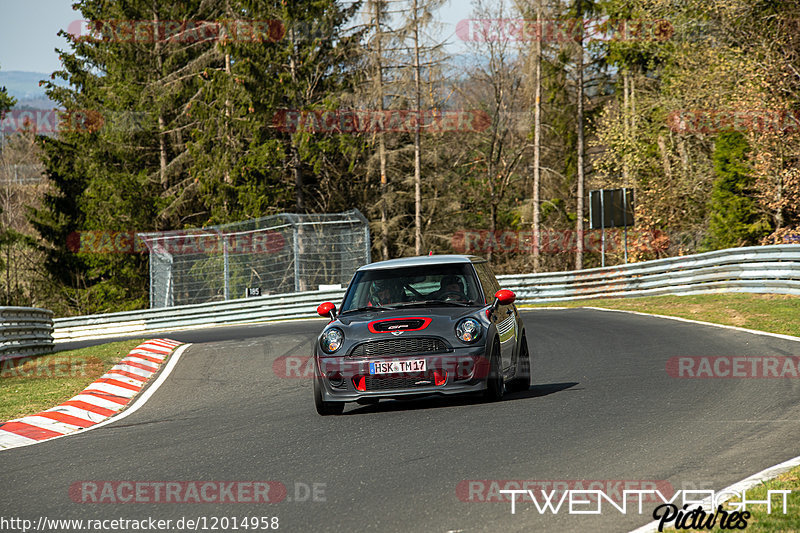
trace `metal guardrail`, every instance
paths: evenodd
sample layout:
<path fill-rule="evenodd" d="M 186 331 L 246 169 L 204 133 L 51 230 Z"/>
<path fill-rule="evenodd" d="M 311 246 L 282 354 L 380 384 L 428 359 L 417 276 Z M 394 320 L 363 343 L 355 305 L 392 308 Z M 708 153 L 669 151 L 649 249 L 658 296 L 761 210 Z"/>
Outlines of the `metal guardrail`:
<path fill-rule="evenodd" d="M 145 335 L 149 332 L 262 322 L 274 320 L 308 318 L 318 317 L 316 309 L 319 304 L 326 301 L 340 302 L 344 296 L 345 288 L 313 291 L 256 297 L 239 300 L 125 312 L 80 317 L 58 318 L 54 320 L 55 326 L 54 339 L 59 342 L 140 334 Z"/>
<path fill-rule="evenodd" d="M 46 309 L 23 307 L 0 307 L 0 360 L 12 359 L 45 354 L 52 352 L 54 344 L 53 335 L 53 312 Z"/>
<path fill-rule="evenodd" d="M 724 292 L 776 293 L 800 295 L 800 245 L 785 245 L 739 248 L 610 267 L 564 272 L 497 276 L 502 286 L 516 292 L 518 303 L 542 303 L 591 298 Z M 341 302 L 345 289 L 334 289 L 250 298 L 241 300 L 99 315 L 55 319 L 55 342 L 140 334 L 146 335 L 150 332 L 269 321 L 283 319 L 316 317 L 316 306 L 323 301 Z"/>
<path fill-rule="evenodd" d="M 724 292 L 774 293 L 800 295 L 800 245 L 776 245 L 770 246 L 737 248 L 631 264 L 569 272 L 497 276 L 502 285 L 515 291 L 519 303 L 542 303 L 595 298 Z"/>

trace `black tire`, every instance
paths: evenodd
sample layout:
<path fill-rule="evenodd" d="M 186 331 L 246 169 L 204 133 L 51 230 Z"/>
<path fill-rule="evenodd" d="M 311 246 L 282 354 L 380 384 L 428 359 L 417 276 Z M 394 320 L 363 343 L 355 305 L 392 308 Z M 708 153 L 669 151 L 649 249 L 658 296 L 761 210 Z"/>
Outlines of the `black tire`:
<path fill-rule="evenodd" d="M 502 400 L 505 390 L 505 386 L 502 374 L 500 359 L 500 353 L 499 344 L 495 341 L 491 352 L 489 356 L 490 363 L 489 374 L 487 378 L 487 386 L 483 393 L 483 399 L 488 402 L 494 402 Z"/>
<path fill-rule="evenodd" d="M 507 389 L 511 392 L 529 391 L 531 382 L 531 367 L 529 350 L 527 340 L 524 334 L 521 340 L 520 352 L 517 359 L 515 377 L 508 384 Z"/>
<path fill-rule="evenodd" d="M 318 378 L 314 378 L 314 397 L 316 410 L 319 415 L 323 416 L 343 414 L 344 406 L 344 402 L 330 402 L 322 400 L 321 386 L 318 381 Z"/>

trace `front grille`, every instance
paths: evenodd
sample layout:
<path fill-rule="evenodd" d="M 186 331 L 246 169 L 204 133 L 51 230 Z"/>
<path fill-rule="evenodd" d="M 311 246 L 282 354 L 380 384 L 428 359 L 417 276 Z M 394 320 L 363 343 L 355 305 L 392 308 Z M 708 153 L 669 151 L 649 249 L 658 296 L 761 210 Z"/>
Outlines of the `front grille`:
<path fill-rule="evenodd" d="M 365 376 L 365 383 L 366 391 L 382 391 L 432 386 L 435 384 L 433 374 L 426 375 L 422 374 L 415 376 L 389 376 L 385 377 L 379 376 Z"/>
<path fill-rule="evenodd" d="M 423 337 L 419 338 L 403 338 L 374 341 L 361 344 L 355 347 L 350 356 L 359 357 L 390 356 L 411 354 L 420 355 L 447 352 L 449 347 L 441 339 L 430 337 Z"/>

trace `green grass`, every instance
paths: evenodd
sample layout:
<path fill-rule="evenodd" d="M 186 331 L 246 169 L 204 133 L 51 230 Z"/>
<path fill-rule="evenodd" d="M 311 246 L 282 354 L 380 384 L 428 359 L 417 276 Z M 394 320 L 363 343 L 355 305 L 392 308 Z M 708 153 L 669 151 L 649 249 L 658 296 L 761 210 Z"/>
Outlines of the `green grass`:
<path fill-rule="evenodd" d="M 767 505 L 747 505 L 746 510 L 752 514 L 747 520 L 747 526 L 745 530 L 749 533 L 757 533 L 800 532 L 800 491 L 797 490 L 800 485 L 800 466 L 783 474 L 772 480 L 767 481 L 746 491 L 747 500 L 767 500 L 767 490 L 792 490 L 787 499 L 787 514 L 783 514 L 782 505 L 782 498 L 777 495 L 772 496 L 772 513 L 767 513 Z M 724 530 L 718 527 L 712 529 L 694 530 L 683 529 L 678 531 L 693 531 L 697 532 L 720 531 L 731 531 L 730 527 Z M 737 505 L 723 505 L 724 510 L 729 511 L 735 509 Z M 665 528 L 664 531 L 676 531 L 674 528 Z M 733 501 L 738 502 L 741 497 L 733 497 Z"/>
<path fill-rule="evenodd" d="M 5 421 L 36 413 L 60 404 L 82 391 L 85 387 L 103 374 L 144 340 L 136 339 L 94 346 L 77 350 L 56 352 L 45 356 L 15 360 L 0 361 L 0 421 Z"/>
<path fill-rule="evenodd" d="M 706 294 L 700 295 L 643 297 L 637 298 L 592 299 L 529 305 L 524 307 L 581 307 L 588 306 L 665 315 L 796 336 L 800 337 L 800 297 L 783 295 L 739 294 Z"/>

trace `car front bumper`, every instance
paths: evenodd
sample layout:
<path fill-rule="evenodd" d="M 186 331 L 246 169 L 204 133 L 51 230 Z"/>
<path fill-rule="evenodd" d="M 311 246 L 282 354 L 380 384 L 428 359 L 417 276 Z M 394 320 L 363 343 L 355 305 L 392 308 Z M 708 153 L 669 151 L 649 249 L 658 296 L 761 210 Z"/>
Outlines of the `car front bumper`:
<path fill-rule="evenodd" d="M 315 356 L 315 374 L 324 401 L 349 402 L 367 398 L 397 398 L 437 394 L 445 395 L 462 394 L 483 391 L 486 387 L 489 365 L 483 345 L 466 348 L 459 348 L 447 353 L 419 355 L 406 355 L 394 357 L 351 357 L 320 355 Z M 388 374 L 370 374 L 370 363 L 375 362 L 414 361 L 423 359 L 426 361 L 426 372 L 400 372 Z"/>

